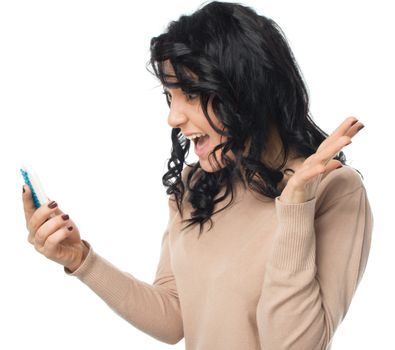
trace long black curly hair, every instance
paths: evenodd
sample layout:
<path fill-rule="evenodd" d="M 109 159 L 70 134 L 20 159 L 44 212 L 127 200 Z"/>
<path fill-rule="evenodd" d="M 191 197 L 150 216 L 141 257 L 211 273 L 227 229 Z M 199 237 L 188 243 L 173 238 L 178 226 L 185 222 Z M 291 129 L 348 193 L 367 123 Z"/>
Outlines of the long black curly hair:
<path fill-rule="evenodd" d="M 216 146 L 210 155 L 218 163 L 215 153 L 218 149 L 222 149 L 221 157 L 224 167 L 214 172 L 204 172 L 199 163 L 187 164 L 185 159 L 188 154 L 191 141 L 185 138 L 180 128 L 172 128 L 171 135 L 172 143 L 171 156 L 167 164 L 168 170 L 161 179 L 168 195 L 174 194 L 178 209 L 183 219 L 182 204 L 186 185 L 189 195 L 187 199 L 194 209 L 190 219 L 182 220 L 189 223 L 185 228 L 200 223 L 199 237 L 202 232 L 204 223 L 209 220 L 212 228 L 211 216 L 225 209 L 232 203 L 234 184 L 239 180 L 246 186 L 264 196 L 275 198 L 281 194 L 278 185 L 284 175 L 280 170 L 286 163 L 291 148 L 298 157 L 308 157 L 313 154 L 328 135 L 315 124 L 310 115 L 308 93 L 300 70 L 282 30 L 272 19 L 259 15 L 251 8 L 238 3 L 212 1 L 190 15 L 181 15 L 179 19 L 169 23 L 164 33 L 151 39 L 150 46 L 151 57 L 147 64 L 153 68 L 153 73 L 164 87 L 179 88 L 186 94 L 197 94 L 207 120 L 216 132 L 227 137 L 227 141 Z M 283 145 L 283 163 L 276 169 L 261 160 L 261 156 L 267 149 L 268 132 L 272 123 L 276 126 Z M 216 116 L 226 128 L 219 130 L 211 120 L 207 111 L 209 100 Z M 176 81 L 169 81 L 163 66 L 167 59 L 174 68 Z M 226 207 L 213 213 L 215 204 L 225 199 L 230 193 L 232 197 Z M 346 165 L 346 155 L 341 151 L 333 158 Z M 243 155 L 247 139 L 251 139 L 248 156 Z M 191 168 L 184 180 L 183 169 L 185 164 Z M 235 156 L 234 160 L 225 155 L 230 149 Z M 222 188 L 226 189 L 222 197 L 216 198 Z M 171 105 L 166 94 L 167 104 Z"/>

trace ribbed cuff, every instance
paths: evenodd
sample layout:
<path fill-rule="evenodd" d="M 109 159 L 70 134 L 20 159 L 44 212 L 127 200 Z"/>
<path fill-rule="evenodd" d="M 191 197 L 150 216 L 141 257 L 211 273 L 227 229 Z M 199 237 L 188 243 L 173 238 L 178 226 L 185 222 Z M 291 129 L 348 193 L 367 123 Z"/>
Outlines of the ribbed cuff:
<path fill-rule="evenodd" d="M 64 272 L 68 275 L 77 277 L 83 275 L 87 269 L 88 271 L 91 266 L 92 266 L 94 259 L 94 252 L 90 244 L 86 241 L 82 239 L 81 241 L 86 245 L 89 249 L 88 253 L 81 265 L 73 272 L 72 272 L 64 266 Z"/>
<path fill-rule="evenodd" d="M 277 268 L 292 271 L 297 271 L 314 268 L 315 264 L 316 250 L 316 244 L 314 224 L 316 197 L 306 202 L 293 204 L 287 204 L 280 201 L 279 196 L 275 198 L 276 213 L 278 221 L 278 226 L 274 236 L 272 250 L 269 263 Z"/>

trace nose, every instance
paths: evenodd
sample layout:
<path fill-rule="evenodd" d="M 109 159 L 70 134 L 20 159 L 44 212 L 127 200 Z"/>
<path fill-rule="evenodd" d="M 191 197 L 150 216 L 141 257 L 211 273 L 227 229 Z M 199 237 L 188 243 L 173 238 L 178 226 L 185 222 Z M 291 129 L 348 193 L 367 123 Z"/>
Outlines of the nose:
<path fill-rule="evenodd" d="M 172 101 L 167 121 L 170 127 L 174 128 L 178 128 L 187 121 L 187 117 L 184 110 L 182 109 L 181 105 L 177 105 Z"/>

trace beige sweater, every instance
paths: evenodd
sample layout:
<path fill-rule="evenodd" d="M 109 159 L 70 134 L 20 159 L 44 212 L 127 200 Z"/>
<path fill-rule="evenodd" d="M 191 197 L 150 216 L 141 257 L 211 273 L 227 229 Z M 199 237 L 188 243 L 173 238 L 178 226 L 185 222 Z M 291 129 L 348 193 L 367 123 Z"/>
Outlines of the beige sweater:
<path fill-rule="evenodd" d="M 315 199 L 299 204 L 285 204 L 276 199 L 263 197 L 238 185 L 234 203 L 227 209 L 212 217 L 214 225 L 211 231 L 204 231 L 198 240 L 198 227 L 194 226 L 184 233 L 180 233 L 180 217 L 174 200 L 169 198 L 169 220 L 163 236 L 159 262 L 153 283 L 146 283 L 119 269 L 96 253 L 88 242 L 89 252 L 83 263 L 73 274 L 64 269 L 65 274 L 77 277 L 107 303 L 111 309 L 135 327 L 164 343 L 175 344 L 185 337 L 186 350 L 313 350 L 330 349 L 334 333 L 346 314 L 365 269 L 370 249 L 373 218 L 366 191 L 360 176 L 352 167 L 344 166 L 323 177 Z M 190 204 L 185 200 L 185 215 L 191 211 Z M 214 208 L 222 207 L 229 203 L 227 199 Z"/>

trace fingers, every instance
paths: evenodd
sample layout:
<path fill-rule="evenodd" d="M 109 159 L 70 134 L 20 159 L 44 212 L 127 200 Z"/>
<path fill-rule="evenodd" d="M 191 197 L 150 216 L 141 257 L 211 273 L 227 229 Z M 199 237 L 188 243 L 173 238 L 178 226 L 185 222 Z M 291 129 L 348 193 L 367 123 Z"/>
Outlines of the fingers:
<path fill-rule="evenodd" d="M 359 121 L 350 126 L 350 127 L 346 132 L 345 136 L 347 136 L 351 138 L 355 136 L 364 126 L 364 124 Z"/>
<path fill-rule="evenodd" d="M 49 204 L 52 200 L 49 199 L 48 202 L 44 203 L 40 208 L 36 208 L 33 201 L 32 194 L 30 187 L 26 185 L 23 185 L 22 198 L 26 223 L 27 226 L 32 217 L 36 215 L 40 216 L 42 211 L 42 208 Z M 53 212 L 55 213 L 53 214 L 62 214 L 62 212 L 57 206 L 56 208 Z M 39 213 L 36 213 L 38 209 Z M 55 215 L 50 216 L 51 217 Z"/>
<path fill-rule="evenodd" d="M 352 127 L 354 128 L 355 125 L 358 124 L 358 119 L 354 117 L 348 117 L 333 131 L 327 139 L 329 139 L 331 142 L 333 139 L 337 139 L 341 137 L 342 136 L 346 135 L 348 130 Z"/>
<path fill-rule="evenodd" d="M 341 136 L 345 135 L 350 128 L 351 127 L 356 124 L 358 123 L 358 119 L 354 117 L 347 117 L 333 132 L 330 136 L 330 137 L 335 138 L 341 137 Z"/>
<path fill-rule="evenodd" d="M 348 137 L 344 136 L 342 136 L 342 137 L 336 140 L 335 140 L 324 149 L 317 153 L 315 155 L 318 161 L 326 165 L 330 162 L 330 160 L 346 146 L 353 142 L 350 141 Z"/>
<path fill-rule="evenodd" d="M 58 229 L 59 229 L 62 222 L 61 216 L 63 213 L 58 207 L 56 202 L 50 200 L 45 203 L 35 210 L 29 220 L 29 213 L 25 213 L 26 217 L 28 217 L 26 224 L 26 226 L 29 232 L 27 241 L 32 244 L 35 244 L 37 231 L 40 229 L 39 240 L 39 244 L 43 245 L 47 237 L 41 232 L 53 232 Z M 56 217 L 57 216 L 56 220 L 51 219 Z"/>
<path fill-rule="evenodd" d="M 340 152 L 344 147 L 352 143 L 351 138 L 357 134 L 364 126 L 364 125 L 353 117 L 349 117 L 338 128 L 321 144 L 313 158 L 314 158 L 314 161 L 318 161 L 326 165 L 334 158 L 336 154 Z"/>
<path fill-rule="evenodd" d="M 344 143 L 351 141 L 351 138 L 356 135 L 363 125 L 357 118 L 353 117 L 348 117 L 323 141 L 317 151 L 320 151 L 324 149 L 335 142 L 339 139 L 344 140 Z"/>
<path fill-rule="evenodd" d="M 35 248 L 44 246 L 47 239 L 56 231 L 62 228 L 66 228 L 70 226 L 70 222 L 71 220 L 67 218 L 66 220 L 62 219 L 62 215 L 57 215 L 42 224 L 35 233 L 33 237 Z"/>
<path fill-rule="evenodd" d="M 56 202 L 54 201 L 49 200 L 49 201 L 45 203 L 34 212 L 29 221 L 29 229 L 32 230 L 36 231 L 44 222 L 53 217 L 56 215 L 63 214 L 63 213 L 58 207 Z M 52 208 L 49 206 L 52 206 L 54 205 L 56 206 Z"/>
<path fill-rule="evenodd" d="M 69 237 L 71 232 L 66 226 L 62 226 L 57 230 L 49 235 L 45 240 L 43 244 L 35 242 L 34 246 L 36 250 L 50 259 L 57 259 L 61 257 L 58 256 L 59 247 L 60 243 Z"/>

